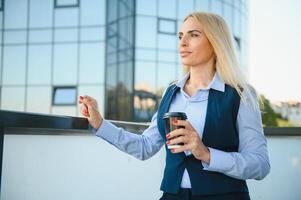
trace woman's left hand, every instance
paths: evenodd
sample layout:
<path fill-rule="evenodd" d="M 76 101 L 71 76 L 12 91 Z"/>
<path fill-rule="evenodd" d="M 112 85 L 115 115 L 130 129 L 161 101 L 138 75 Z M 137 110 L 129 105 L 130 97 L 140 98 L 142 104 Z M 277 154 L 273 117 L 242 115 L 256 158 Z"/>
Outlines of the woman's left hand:
<path fill-rule="evenodd" d="M 166 135 L 166 136 L 168 140 L 166 143 L 167 145 L 171 145 L 175 144 L 184 143 L 184 145 L 178 148 L 175 148 L 171 149 L 172 154 L 173 153 L 178 153 L 186 151 L 191 151 L 191 152 L 195 157 L 196 158 L 205 162 L 209 164 L 210 160 L 210 152 L 208 148 L 204 145 L 200 138 L 198 133 L 197 132 L 188 121 L 182 120 L 177 120 L 172 122 L 173 124 L 177 126 L 181 126 L 185 127 L 185 129 L 183 128 L 177 129 L 173 131 Z"/>

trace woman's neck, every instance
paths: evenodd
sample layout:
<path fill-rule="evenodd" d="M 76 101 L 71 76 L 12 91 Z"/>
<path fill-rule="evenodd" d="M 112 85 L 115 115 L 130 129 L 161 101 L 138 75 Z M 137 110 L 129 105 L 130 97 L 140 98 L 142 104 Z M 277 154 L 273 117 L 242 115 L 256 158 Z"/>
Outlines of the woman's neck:
<path fill-rule="evenodd" d="M 208 87 L 214 76 L 215 72 L 215 63 L 213 59 L 212 61 L 199 66 L 194 66 L 190 67 L 190 77 L 186 84 L 190 87 L 195 89 L 199 89 Z"/>

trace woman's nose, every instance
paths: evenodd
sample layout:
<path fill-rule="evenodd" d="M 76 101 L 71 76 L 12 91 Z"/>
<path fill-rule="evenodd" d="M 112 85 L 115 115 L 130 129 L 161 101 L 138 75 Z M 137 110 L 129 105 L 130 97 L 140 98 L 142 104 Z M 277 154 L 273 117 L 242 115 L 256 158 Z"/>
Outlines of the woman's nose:
<path fill-rule="evenodd" d="M 183 37 L 180 41 L 180 46 L 183 47 L 189 46 L 188 45 L 186 38 Z"/>

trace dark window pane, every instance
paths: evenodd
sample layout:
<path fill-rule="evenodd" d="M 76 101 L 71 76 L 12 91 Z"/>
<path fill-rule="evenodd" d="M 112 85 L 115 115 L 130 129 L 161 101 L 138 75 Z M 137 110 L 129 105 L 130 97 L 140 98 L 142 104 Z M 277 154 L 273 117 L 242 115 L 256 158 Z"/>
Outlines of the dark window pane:
<path fill-rule="evenodd" d="M 76 87 L 55 87 L 53 93 L 53 105 L 75 105 L 76 103 L 77 92 Z"/>
<path fill-rule="evenodd" d="M 55 7 L 72 7 L 79 6 L 79 0 L 55 0 Z"/>

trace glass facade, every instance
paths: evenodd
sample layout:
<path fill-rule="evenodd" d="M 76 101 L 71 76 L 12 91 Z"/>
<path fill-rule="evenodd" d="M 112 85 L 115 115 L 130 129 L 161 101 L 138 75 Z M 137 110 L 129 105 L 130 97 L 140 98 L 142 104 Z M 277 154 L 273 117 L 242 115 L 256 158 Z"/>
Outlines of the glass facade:
<path fill-rule="evenodd" d="M 248 0 L 242 0 L 102 0 L 1 0 L 0 8 L 0 109 L 60 114 L 76 116 L 80 114 L 76 103 L 77 95 L 89 95 L 95 97 L 105 118 L 117 120 L 136 121 L 149 121 L 157 108 L 164 89 L 173 81 L 182 76 L 182 67 L 177 51 L 178 42 L 177 33 L 184 17 L 192 11 L 207 11 L 219 14 L 225 19 L 233 33 L 239 58 L 243 69 L 247 73 L 248 21 Z M 67 94 L 65 88 L 70 88 Z"/>

